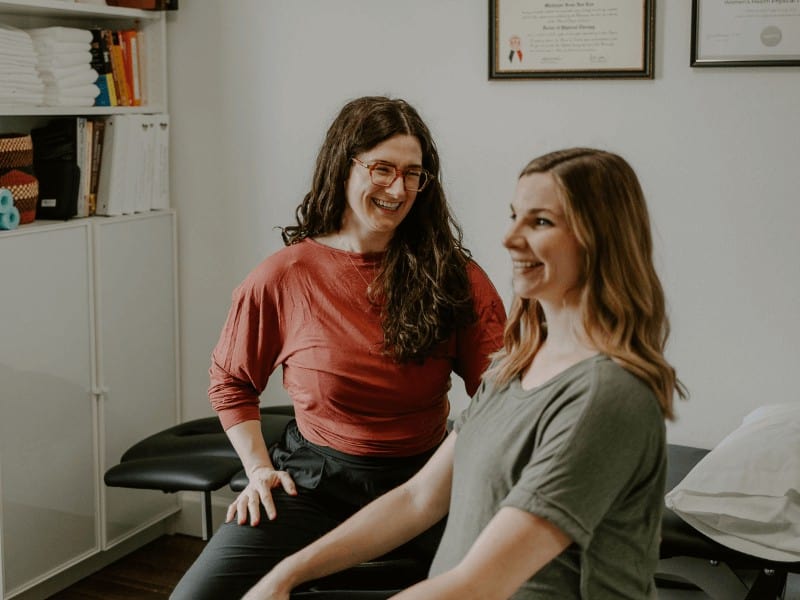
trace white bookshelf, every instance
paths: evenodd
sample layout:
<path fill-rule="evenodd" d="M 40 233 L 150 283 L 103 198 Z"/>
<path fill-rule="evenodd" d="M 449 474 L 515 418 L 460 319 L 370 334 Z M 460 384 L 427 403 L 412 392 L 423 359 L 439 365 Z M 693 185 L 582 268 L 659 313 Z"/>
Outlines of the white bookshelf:
<path fill-rule="evenodd" d="M 172 209 L 115 217 L 96 217 L 58 221 L 37 220 L 12 231 L 0 231 L 0 305 L 12 315 L 0 338 L 0 598 L 44 598 L 120 554 L 120 550 L 147 541 L 147 536 L 180 508 L 177 497 L 156 491 L 107 488 L 101 478 L 129 445 L 177 422 L 180 391 L 179 383 L 176 215 Z M 57 116 L 167 113 L 166 13 L 60 0 L 0 0 L 0 23 L 23 28 L 53 26 L 118 29 L 135 28 L 143 33 L 146 101 L 139 107 L 0 106 L 0 132 L 27 132 Z"/>
<path fill-rule="evenodd" d="M 157 20 L 161 18 L 161 14 L 157 11 L 150 11 L 108 6 L 104 4 L 86 3 L 75 2 L 67 0 L 0 0 L 0 10 L 3 14 L 30 17 L 44 17 L 50 19 L 60 17 L 78 18 L 83 17 L 106 17 L 114 19 L 126 18 L 131 19 L 148 19 Z"/>
<path fill-rule="evenodd" d="M 0 130 L 5 130 L 4 117 L 13 116 L 103 115 L 121 113 L 158 113 L 167 111 L 166 38 L 166 20 L 163 11 L 149 11 L 73 2 L 62 0 L 0 0 L 0 23 L 23 29 L 56 25 L 85 28 L 100 27 L 112 29 L 137 28 L 143 36 L 143 61 L 145 78 L 144 85 L 147 95 L 146 104 L 135 107 L 67 107 L 0 105 Z"/>

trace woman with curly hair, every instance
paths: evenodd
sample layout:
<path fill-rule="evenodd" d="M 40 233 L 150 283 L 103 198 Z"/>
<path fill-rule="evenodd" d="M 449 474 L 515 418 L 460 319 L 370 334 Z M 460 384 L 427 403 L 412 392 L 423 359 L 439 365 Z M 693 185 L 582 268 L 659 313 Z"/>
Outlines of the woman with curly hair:
<path fill-rule="evenodd" d="M 447 514 L 446 528 L 427 579 L 392 597 L 404 600 L 486 600 L 653 599 L 666 470 L 665 418 L 671 418 L 673 396 L 685 393 L 663 353 L 669 330 L 662 287 L 653 266 L 649 217 L 640 184 L 629 164 L 616 154 L 583 147 L 550 153 L 530 162 L 522 171 L 511 206 L 511 225 L 503 241 L 512 261 L 514 297 L 503 343 L 470 406 L 457 418 L 453 431 L 424 467 L 407 482 L 373 502 L 320 540 L 282 561 L 245 596 L 245 600 L 286 600 L 297 585 L 379 555 L 409 540 Z M 391 594 L 374 594 L 369 598 L 385 598 Z"/>
<path fill-rule="evenodd" d="M 403 100 L 364 96 L 345 105 L 330 127 L 317 158 L 311 189 L 296 210 L 296 224 L 282 229 L 286 247 L 261 262 L 235 291 L 228 318 L 211 359 L 209 398 L 246 470 L 249 483 L 229 508 L 226 521 L 178 585 L 172 598 L 208 599 L 238 598 L 279 561 L 324 534 L 376 497 L 409 479 L 445 439 L 451 373 L 460 375 L 470 396 L 476 391 L 491 354 L 501 347 L 505 308 L 489 279 L 462 245 L 462 233 L 451 214 L 439 178 L 439 156 L 429 130 L 415 109 Z M 259 396 L 279 365 L 296 413 L 278 446 L 268 451 L 260 428 Z M 431 559 L 442 531 L 438 526 L 418 539 L 419 553 Z"/>

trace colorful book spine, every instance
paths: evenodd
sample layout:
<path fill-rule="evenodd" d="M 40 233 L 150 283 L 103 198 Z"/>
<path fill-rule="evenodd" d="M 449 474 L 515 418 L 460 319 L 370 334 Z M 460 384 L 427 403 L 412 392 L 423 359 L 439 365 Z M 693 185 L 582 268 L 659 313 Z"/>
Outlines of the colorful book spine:
<path fill-rule="evenodd" d="M 100 94 L 94 102 L 94 106 L 117 106 L 117 94 L 114 84 L 114 78 L 111 72 L 111 57 L 108 51 L 102 29 L 96 27 L 91 29 L 92 35 L 92 46 L 91 46 L 92 58 L 91 67 L 96 71 L 98 76 L 95 84 L 100 90 Z"/>
<path fill-rule="evenodd" d="M 139 78 L 139 55 L 138 34 L 136 30 L 132 29 L 119 31 L 120 42 L 123 52 L 123 56 L 126 79 L 130 96 L 131 106 L 141 106 L 141 92 Z"/>
<path fill-rule="evenodd" d="M 97 210 L 97 194 L 102 155 L 106 122 L 105 118 L 100 118 L 96 119 L 92 119 L 93 123 L 92 134 L 92 147 L 90 171 L 88 207 L 90 216 L 95 215 Z"/>
<path fill-rule="evenodd" d="M 106 30 L 106 41 L 109 51 L 111 63 L 113 79 L 117 94 L 118 106 L 132 106 L 130 94 L 127 83 L 127 77 L 125 73 L 125 66 L 122 47 L 120 41 L 119 32 Z"/>

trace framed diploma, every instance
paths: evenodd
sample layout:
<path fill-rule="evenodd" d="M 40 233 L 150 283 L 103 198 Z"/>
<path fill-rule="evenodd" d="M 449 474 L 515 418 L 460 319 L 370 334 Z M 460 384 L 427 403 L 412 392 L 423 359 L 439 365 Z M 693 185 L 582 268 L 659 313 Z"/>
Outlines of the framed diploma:
<path fill-rule="evenodd" d="M 800 0 L 693 0 L 692 17 L 691 67 L 719 66 L 800 66 Z"/>
<path fill-rule="evenodd" d="M 654 32 L 654 0 L 489 0 L 489 79 L 513 79 L 536 78 L 554 79 L 575 78 L 653 78 Z"/>

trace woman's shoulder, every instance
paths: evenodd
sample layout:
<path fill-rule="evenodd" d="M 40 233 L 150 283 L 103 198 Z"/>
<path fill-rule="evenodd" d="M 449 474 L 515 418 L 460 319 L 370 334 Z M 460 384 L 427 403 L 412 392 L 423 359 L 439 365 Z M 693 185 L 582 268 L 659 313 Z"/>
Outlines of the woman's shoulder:
<path fill-rule="evenodd" d="M 476 282 L 486 282 L 491 283 L 491 280 L 483 268 L 472 258 L 468 258 L 466 264 L 467 273 L 471 281 Z"/>
<path fill-rule="evenodd" d="M 663 418 L 657 396 L 651 387 L 643 380 L 630 370 L 609 356 L 602 355 L 591 364 L 592 374 L 592 404 L 604 412 L 622 415 L 627 419 L 638 421 L 652 417 L 661 422 Z"/>
<path fill-rule="evenodd" d="M 290 272 L 294 268 L 298 266 L 318 264 L 326 256 L 321 251 L 324 247 L 312 240 L 306 239 L 279 249 L 262 260 L 252 271 L 273 274 Z"/>
<path fill-rule="evenodd" d="M 467 262 L 467 274 L 475 297 L 482 298 L 501 299 L 494 284 L 486 272 L 475 260 L 470 258 Z"/>
<path fill-rule="evenodd" d="M 309 268 L 319 268 L 324 261 L 324 254 L 319 251 L 321 246 L 310 240 L 303 240 L 294 244 L 281 248 L 265 258 L 252 269 L 240 286 L 244 289 L 262 289 L 266 287 L 285 282 L 292 277 L 307 272 Z"/>
<path fill-rule="evenodd" d="M 596 376 L 603 384 L 603 389 L 620 390 L 624 390 L 631 393 L 652 394 L 651 388 L 640 378 L 628 368 L 610 356 L 602 354 L 591 364 Z"/>

